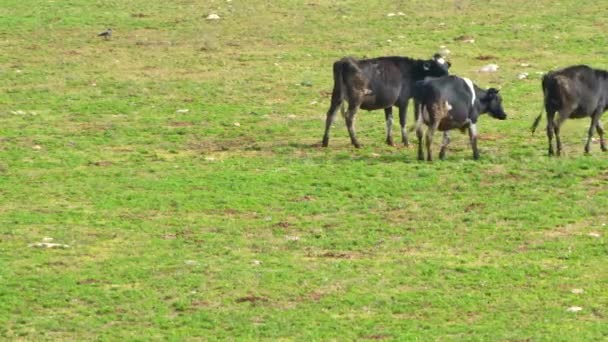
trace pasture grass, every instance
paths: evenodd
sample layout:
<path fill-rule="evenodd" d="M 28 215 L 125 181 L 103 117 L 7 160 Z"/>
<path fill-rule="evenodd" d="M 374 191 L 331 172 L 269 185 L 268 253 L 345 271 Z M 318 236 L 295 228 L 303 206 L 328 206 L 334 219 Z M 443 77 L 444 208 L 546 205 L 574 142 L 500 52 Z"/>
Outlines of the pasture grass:
<path fill-rule="evenodd" d="M 328 1 L 324 0 L 290 1 L 55 1 L 5 0 L 0 12 L 0 293 L 0 337 L 10 340 L 143 340 L 365 340 L 600 340 L 608 338 L 607 245 L 608 157 L 594 142 L 591 155 L 582 155 L 588 120 L 568 121 L 563 128 L 564 158 L 548 158 L 544 119 L 535 136 L 528 130 L 542 103 L 538 72 L 582 62 L 606 69 L 607 42 L 603 3 L 594 1 Z M 420 58 L 431 56 L 442 44 L 451 50 L 452 73 L 470 77 L 480 85 L 500 87 L 509 119 L 501 122 L 483 116 L 479 124 L 481 160 L 473 162 L 465 135 L 454 134 L 447 161 L 417 162 L 414 148 L 385 146 L 382 112 L 359 112 L 356 126 L 363 149 L 352 149 L 342 119 L 337 120 L 327 149 L 318 148 L 332 85 L 331 63 L 343 56 L 405 55 Z M 29 246 L 49 236 L 68 249 L 38 249 Z M 480 74 L 475 71 L 488 62 L 501 66 L 496 74 Z M 95 36 L 108 26 L 115 30 L 110 41 Z M 460 35 L 474 36 L 474 45 L 453 40 Z M 204 19 L 210 12 L 221 15 L 219 22 Z M 529 72 L 529 79 L 517 80 L 518 72 Z"/>

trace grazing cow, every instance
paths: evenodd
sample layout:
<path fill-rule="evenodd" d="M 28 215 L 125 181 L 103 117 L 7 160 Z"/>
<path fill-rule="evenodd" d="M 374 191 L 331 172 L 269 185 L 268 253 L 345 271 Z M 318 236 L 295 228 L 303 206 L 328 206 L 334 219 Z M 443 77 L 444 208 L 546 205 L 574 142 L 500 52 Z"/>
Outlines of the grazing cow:
<path fill-rule="evenodd" d="M 585 153 L 589 153 L 593 131 L 596 130 L 600 137 L 600 143 L 602 151 L 607 150 L 604 138 L 604 130 L 600 118 L 604 111 L 608 110 L 608 71 L 594 69 L 585 65 L 578 65 L 547 73 L 542 80 L 542 86 L 544 97 L 544 104 L 547 120 L 547 134 L 549 145 L 548 152 L 549 156 L 555 155 L 552 142 L 554 133 L 556 138 L 557 156 L 561 154 L 562 146 L 559 133 L 562 123 L 569 118 L 578 118 L 591 117 L 591 122 L 585 147 Z M 533 134 L 542 116 L 542 113 L 535 119 L 532 129 Z M 556 111 L 560 113 L 556 123 L 554 120 Z"/>
<path fill-rule="evenodd" d="M 344 58 L 334 63 L 333 67 L 334 83 L 330 107 L 327 114 L 325 131 L 322 146 L 327 147 L 329 140 L 329 130 L 335 118 L 338 109 L 346 99 L 348 106 L 345 119 L 352 144 L 357 148 L 361 146 L 355 135 L 354 124 L 355 114 L 359 108 L 370 110 L 384 109 L 386 121 L 387 138 L 386 143 L 393 146 L 392 129 L 392 106 L 398 106 L 403 144 L 408 145 L 407 135 L 405 130 L 408 101 L 412 97 L 412 93 L 415 82 L 426 77 L 436 77 L 447 75 L 450 63 L 446 61 L 437 53 L 432 59 L 426 60 L 413 59 L 406 57 L 382 57 L 370 59 L 358 60 L 351 58 Z"/>
<path fill-rule="evenodd" d="M 482 89 L 475 85 L 468 79 L 455 76 L 440 77 L 417 82 L 414 93 L 414 101 L 416 117 L 416 132 L 418 140 L 418 160 L 424 160 L 422 143 L 423 133 L 423 124 L 428 126 L 426 134 L 427 160 L 432 161 L 431 147 L 433 134 L 437 129 L 444 132 L 439 158 L 444 159 L 447 146 L 450 141 L 448 131 L 457 128 L 463 131 L 468 129 L 474 159 L 479 159 L 479 152 L 477 146 L 477 120 L 481 114 L 488 113 L 493 117 L 500 120 L 507 119 L 502 106 L 502 99 L 497 89 L 491 88 L 487 90 Z"/>

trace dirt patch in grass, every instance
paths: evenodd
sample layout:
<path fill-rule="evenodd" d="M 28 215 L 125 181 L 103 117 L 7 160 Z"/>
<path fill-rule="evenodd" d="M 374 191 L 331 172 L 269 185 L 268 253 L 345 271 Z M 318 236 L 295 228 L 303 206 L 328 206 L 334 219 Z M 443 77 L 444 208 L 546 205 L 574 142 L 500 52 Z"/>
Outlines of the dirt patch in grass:
<path fill-rule="evenodd" d="M 241 297 L 236 299 L 236 302 L 239 303 L 243 303 L 247 302 L 255 304 L 258 303 L 265 303 L 269 302 L 269 299 L 265 297 L 251 295 L 249 296 Z"/>
<path fill-rule="evenodd" d="M 208 301 L 200 300 L 196 300 L 191 302 L 191 307 L 194 308 L 201 308 L 210 307 L 211 305 Z"/>
<path fill-rule="evenodd" d="M 478 139 L 482 141 L 493 141 L 502 140 L 506 139 L 506 136 L 501 134 L 494 134 L 488 133 L 484 133 L 479 135 Z"/>
<path fill-rule="evenodd" d="M 508 172 L 507 171 L 504 165 L 494 165 L 489 168 L 483 171 L 484 174 L 490 178 L 494 176 L 500 176 L 504 175 Z"/>
<path fill-rule="evenodd" d="M 383 334 L 374 334 L 376 335 L 371 335 L 361 336 L 362 339 L 373 340 L 378 340 L 391 339 L 392 337 L 391 335 Z"/>
<path fill-rule="evenodd" d="M 313 301 L 317 302 L 323 298 L 324 296 L 324 294 L 317 292 L 313 292 L 309 294 L 308 298 Z"/>
<path fill-rule="evenodd" d="M 89 165 L 94 166 L 99 166 L 101 167 L 106 166 L 110 166 L 114 164 L 113 162 L 109 161 L 97 161 L 95 162 L 90 162 Z"/>
<path fill-rule="evenodd" d="M 468 213 L 469 212 L 481 210 L 483 210 L 485 206 L 485 204 L 481 203 L 470 203 L 472 204 L 468 204 L 465 208 L 464 211 Z"/>
<path fill-rule="evenodd" d="M 305 202 L 314 201 L 317 199 L 314 196 L 306 195 L 305 196 L 299 197 L 292 200 L 292 201 L 297 202 Z"/>
<path fill-rule="evenodd" d="M 361 253 L 356 252 L 336 251 L 326 251 L 322 252 L 309 252 L 306 257 L 314 258 L 337 259 L 357 259 L 361 257 Z"/>
<path fill-rule="evenodd" d="M 497 59 L 497 57 L 490 55 L 480 55 L 476 57 L 477 60 L 484 61 L 493 60 Z"/>
<path fill-rule="evenodd" d="M 283 228 L 288 228 L 292 226 L 292 224 L 288 222 L 283 221 L 276 223 L 276 226 Z"/>
<path fill-rule="evenodd" d="M 84 285 L 101 284 L 108 284 L 108 282 L 103 280 L 89 278 L 87 279 L 82 280 L 75 282 L 79 285 Z"/>
<path fill-rule="evenodd" d="M 170 122 L 168 125 L 168 126 L 173 127 L 189 127 L 194 125 L 194 123 L 190 122 L 178 121 L 176 122 Z"/>

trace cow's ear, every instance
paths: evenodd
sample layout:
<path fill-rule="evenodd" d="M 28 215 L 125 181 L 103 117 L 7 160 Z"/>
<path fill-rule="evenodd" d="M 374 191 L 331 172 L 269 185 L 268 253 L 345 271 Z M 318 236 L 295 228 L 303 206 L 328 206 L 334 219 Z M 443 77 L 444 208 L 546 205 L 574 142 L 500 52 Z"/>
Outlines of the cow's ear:
<path fill-rule="evenodd" d="M 497 94 L 498 96 L 499 90 L 495 88 L 491 88 L 489 89 L 488 89 L 487 93 L 489 97 L 495 97 Z"/>
<path fill-rule="evenodd" d="M 452 64 L 450 63 L 452 62 L 447 61 L 447 65 L 448 69 L 450 68 Z"/>
<path fill-rule="evenodd" d="M 428 62 L 424 62 L 423 64 L 423 68 L 425 71 L 429 71 L 431 66 L 430 67 L 430 63 Z"/>

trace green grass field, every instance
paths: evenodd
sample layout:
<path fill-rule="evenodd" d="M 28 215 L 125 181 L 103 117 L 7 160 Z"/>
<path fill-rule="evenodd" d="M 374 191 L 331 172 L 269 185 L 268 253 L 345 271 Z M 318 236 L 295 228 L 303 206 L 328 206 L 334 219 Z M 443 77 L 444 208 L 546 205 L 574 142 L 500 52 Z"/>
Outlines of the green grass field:
<path fill-rule="evenodd" d="M 590 156 L 582 153 L 589 120 L 568 120 L 562 129 L 565 157 L 548 159 L 544 118 L 535 136 L 528 130 L 541 108 L 540 72 L 581 62 L 608 69 L 608 26 L 602 1 L 363 1 L 295 0 L 64 1 L 3 0 L 0 17 L 0 340 L 367 340 L 599 341 L 608 339 L 608 156 L 594 142 Z M 385 146 L 383 112 L 359 112 L 356 127 L 363 149 L 352 148 L 342 118 L 337 118 L 328 149 L 319 148 L 332 85 L 331 63 L 344 56 L 403 55 L 427 59 L 444 44 L 451 51 L 452 73 L 469 77 L 483 87 L 500 87 L 509 120 L 500 122 L 484 115 L 479 122 L 481 159 L 473 162 L 467 136 L 455 132 L 446 161 L 417 162 L 415 148 Z M 498 73 L 484 75 L 476 71 L 488 62 L 500 65 Z M 95 35 L 109 26 L 115 31 L 111 40 L 100 39 Z M 32 248 L 47 239 L 68 248 Z M 473 45 L 453 40 L 461 35 L 473 36 Z M 205 20 L 210 13 L 218 13 L 220 21 Z M 519 72 L 529 72 L 529 79 L 516 79 Z"/>

